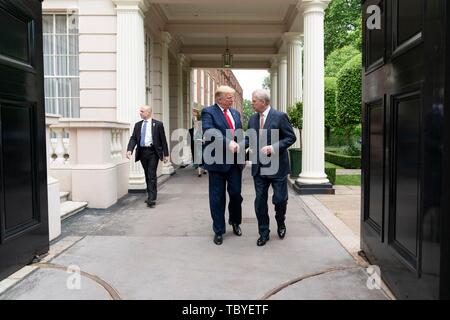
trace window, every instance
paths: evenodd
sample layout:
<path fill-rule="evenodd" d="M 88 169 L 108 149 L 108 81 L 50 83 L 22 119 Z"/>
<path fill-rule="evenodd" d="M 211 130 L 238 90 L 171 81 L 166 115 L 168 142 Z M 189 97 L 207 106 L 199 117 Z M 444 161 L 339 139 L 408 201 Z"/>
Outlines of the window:
<path fill-rule="evenodd" d="M 152 45 L 150 36 L 146 35 L 145 40 L 145 51 L 146 71 L 145 75 L 146 79 L 146 94 L 147 104 L 151 106 L 152 100 L 152 83 L 151 79 L 152 61 L 153 56 L 152 53 L 153 46 Z"/>
<path fill-rule="evenodd" d="M 79 117 L 80 102 L 79 101 L 80 92 L 79 85 L 79 60 L 78 37 L 78 17 L 74 14 L 43 14 L 43 41 L 44 63 L 45 108 L 47 113 L 59 114 L 65 117 Z"/>

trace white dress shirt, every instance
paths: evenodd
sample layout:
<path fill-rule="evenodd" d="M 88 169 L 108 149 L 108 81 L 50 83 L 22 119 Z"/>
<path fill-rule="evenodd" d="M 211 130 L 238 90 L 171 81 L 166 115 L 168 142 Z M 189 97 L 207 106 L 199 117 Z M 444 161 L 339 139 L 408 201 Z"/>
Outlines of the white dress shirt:
<path fill-rule="evenodd" d="M 271 107 L 269 105 L 267 108 L 263 113 L 264 117 L 263 122 L 263 128 L 267 119 L 267 117 L 270 111 Z M 260 129 L 262 129 L 261 127 Z"/>
<path fill-rule="evenodd" d="M 227 111 L 227 113 L 228 115 L 231 120 L 231 121 L 233 125 L 233 129 L 236 129 L 235 122 L 232 114 L 229 108 Z M 218 105 L 220 108 L 222 112 L 223 114 L 225 109 L 223 108 L 219 105 Z"/>
<path fill-rule="evenodd" d="M 144 122 L 147 121 L 147 123 L 145 137 L 144 143 L 146 147 L 150 147 L 153 142 L 152 135 L 152 127 L 153 123 L 152 122 L 152 118 L 147 119 L 149 120 L 142 120 L 144 121 L 142 125 L 143 126 L 144 126 Z M 142 140 L 142 137 L 141 138 Z"/>

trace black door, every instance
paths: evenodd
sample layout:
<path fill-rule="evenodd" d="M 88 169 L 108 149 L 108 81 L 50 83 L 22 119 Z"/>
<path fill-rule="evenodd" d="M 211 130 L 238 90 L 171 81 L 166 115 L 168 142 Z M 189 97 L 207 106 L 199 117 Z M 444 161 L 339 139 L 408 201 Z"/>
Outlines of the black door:
<path fill-rule="evenodd" d="M 46 162 L 45 141 L 45 122 L 43 76 L 41 0 L 0 0 L 0 169 L 0 280 L 33 260 L 35 256 L 47 252 L 49 247 L 48 228 Z"/>
<path fill-rule="evenodd" d="M 441 297 L 440 290 L 449 285 L 441 283 L 441 255 L 442 181 L 443 121 L 445 82 L 445 63 L 446 0 L 366 0 L 363 6 L 364 25 L 363 58 L 363 178 L 361 246 L 371 263 L 381 268 L 381 275 L 398 298 L 421 299 L 435 299 Z M 381 10 L 381 29 L 374 29 L 365 23 L 372 14 L 367 14 L 367 7 L 377 5 Z"/>

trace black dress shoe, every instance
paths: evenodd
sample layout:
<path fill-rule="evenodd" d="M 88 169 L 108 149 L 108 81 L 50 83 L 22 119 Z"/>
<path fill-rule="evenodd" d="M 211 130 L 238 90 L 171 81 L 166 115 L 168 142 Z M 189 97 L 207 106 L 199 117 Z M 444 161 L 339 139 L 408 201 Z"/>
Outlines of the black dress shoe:
<path fill-rule="evenodd" d="M 151 208 L 153 208 L 155 206 L 155 202 L 153 201 L 147 201 L 147 206 Z"/>
<path fill-rule="evenodd" d="M 269 242 L 269 235 L 265 236 L 260 236 L 257 241 L 257 246 L 263 246 L 265 245 L 268 240 Z"/>
<path fill-rule="evenodd" d="M 283 223 L 283 225 L 278 226 L 277 232 L 280 239 L 283 239 L 285 237 L 286 233 L 286 227 Z"/>
<path fill-rule="evenodd" d="M 230 223 L 233 229 L 233 233 L 238 236 L 241 236 L 242 234 L 242 232 L 240 226 L 238 224 Z"/>
<path fill-rule="evenodd" d="M 215 233 L 214 239 L 214 243 L 217 245 L 221 245 L 223 241 L 223 239 L 222 235 L 216 234 Z"/>

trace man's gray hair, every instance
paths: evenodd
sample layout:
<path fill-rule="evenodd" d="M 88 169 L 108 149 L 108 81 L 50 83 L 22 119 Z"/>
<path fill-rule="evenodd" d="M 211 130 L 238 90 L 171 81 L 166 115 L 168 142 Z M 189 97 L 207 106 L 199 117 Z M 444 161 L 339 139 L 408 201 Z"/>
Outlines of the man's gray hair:
<path fill-rule="evenodd" d="M 142 108 L 143 108 L 151 114 L 152 114 L 152 110 L 151 106 L 147 105 L 143 105 Z"/>
<path fill-rule="evenodd" d="M 266 102 L 266 104 L 270 104 L 270 94 L 268 90 L 262 89 L 258 89 L 254 91 L 253 90 L 252 97 L 253 95 L 256 99 L 261 100 Z"/>

